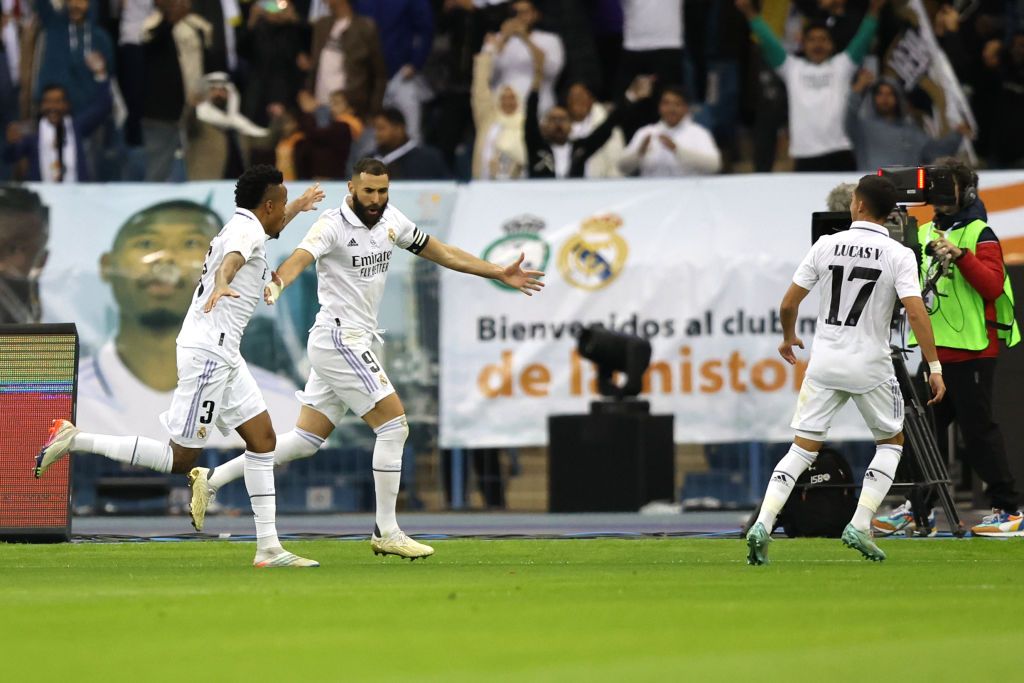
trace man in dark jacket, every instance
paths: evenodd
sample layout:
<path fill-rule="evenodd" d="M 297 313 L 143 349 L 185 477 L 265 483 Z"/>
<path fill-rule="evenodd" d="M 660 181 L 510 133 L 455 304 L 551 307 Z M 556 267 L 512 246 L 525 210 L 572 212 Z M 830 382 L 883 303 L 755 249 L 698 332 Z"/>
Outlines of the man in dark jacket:
<path fill-rule="evenodd" d="M 386 68 L 377 27 L 372 19 L 354 14 L 350 0 L 325 0 L 332 14 L 314 21 L 312 31 L 311 61 L 307 87 L 315 96 L 319 105 L 328 106 L 331 93 L 343 89 L 350 103 L 360 116 L 376 113 L 382 106 L 387 78 Z"/>
<path fill-rule="evenodd" d="M 205 70 L 207 48 L 211 40 L 212 28 L 206 20 L 191 12 L 191 0 L 156 0 L 157 11 L 145 22 L 143 37 L 145 52 L 145 101 L 142 114 L 142 126 L 146 160 L 146 181 L 151 182 L 163 182 L 169 179 L 174 169 L 176 155 L 181 143 L 186 106 L 197 93 Z"/>
<path fill-rule="evenodd" d="M 4 153 L 4 160 L 13 164 L 27 158 L 28 168 L 24 180 L 65 183 L 88 182 L 93 178 L 83 142 L 108 119 L 112 105 L 110 82 L 104 77 L 96 96 L 81 112 L 72 115 L 68 94 L 61 85 L 51 85 L 43 88 L 40 104 L 41 116 L 37 131 L 26 135 L 21 132 L 21 123 L 11 123 L 7 130 L 7 146 Z"/>
<path fill-rule="evenodd" d="M 433 45 L 434 24 L 432 11 L 428 0 L 390 0 L 384 3 L 377 0 L 356 0 L 355 7 L 357 13 L 372 18 L 376 24 L 387 69 L 388 80 L 384 95 L 384 104 L 398 108 L 406 118 L 407 131 L 411 139 L 420 140 L 421 103 L 429 96 L 429 89 L 420 73 L 424 67 Z"/>
<path fill-rule="evenodd" d="M 634 116 L 626 102 L 648 99 L 652 91 L 651 79 L 641 77 L 635 80 L 625 95 L 603 122 L 588 135 L 574 140 L 570 139 L 572 122 L 567 109 L 557 105 L 550 108 L 539 123 L 539 91 L 543 70 L 543 53 L 533 48 L 534 76 L 527 102 L 525 121 L 525 137 L 527 156 L 527 172 L 529 178 L 584 178 L 587 161 L 604 146 L 609 139 L 615 127 L 621 125 L 626 116 Z"/>
<path fill-rule="evenodd" d="M 395 108 L 385 108 L 374 120 L 377 148 L 373 156 L 381 160 L 388 166 L 390 179 L 395 180 L 438 180 L 449 179 L 451 175 L 439 151 L 429 146 L 417 144 L 415 140 L 409 139 L 403 114 Z"/>

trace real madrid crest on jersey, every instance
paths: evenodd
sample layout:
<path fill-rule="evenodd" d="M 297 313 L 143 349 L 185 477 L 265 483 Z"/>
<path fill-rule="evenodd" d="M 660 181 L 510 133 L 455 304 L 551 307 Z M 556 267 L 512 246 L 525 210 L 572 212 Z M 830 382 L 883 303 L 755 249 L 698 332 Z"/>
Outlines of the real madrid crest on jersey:
<path fill-rule="evenodd" d="M 628 254 L 628 243 L 616 231 L 622 224 L 622 218 L 614 214 L 605 214 L 588 218 L 582 222 L 578 233 L 570 238 L 561 248 L 558 259 L 558 267 L 564 278 L 572 285 L 583 289 L 596 290 L 607 286 L 621 273 Z"/>
<path fill-rule="evenodd" d="M 516 261 L 521 253 L 526 254 L 521 268 L 545 271 L 550 255 L 550 247 L 547 242 L 539 233 L 546 226 L 542 218 L 528 214 L 524 214 L 508 220 L 502 226 L 505 236 L 493 242 L 486 247 L 481 257 L 482 259 L 502 266 L 506 266 Z M 501 289 L 514 292 L 519 291 L 495 280 L 490 281 Z"/>
<path fill-rule="evenodd" d="M 387 232 L 388 238 L 393 244 L 397 242 L 397 236 L 393 228 L 389 227 Z"/>

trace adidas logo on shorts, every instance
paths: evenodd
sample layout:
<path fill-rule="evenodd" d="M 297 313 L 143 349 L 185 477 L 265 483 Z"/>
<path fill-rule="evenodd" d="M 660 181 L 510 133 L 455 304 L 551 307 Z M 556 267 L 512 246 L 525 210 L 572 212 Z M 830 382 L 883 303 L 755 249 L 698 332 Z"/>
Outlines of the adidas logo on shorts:
<path fill-rule="evenodd" d="M 349 247 L 351 247 L 358 246 L 358 242 L 354 239 L 356 238 L 351 238 L 347 245 Z"/>

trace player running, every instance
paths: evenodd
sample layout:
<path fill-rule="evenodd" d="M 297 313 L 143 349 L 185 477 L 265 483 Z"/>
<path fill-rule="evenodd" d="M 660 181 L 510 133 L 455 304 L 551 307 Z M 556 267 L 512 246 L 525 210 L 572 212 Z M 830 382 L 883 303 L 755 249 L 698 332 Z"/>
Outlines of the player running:
<path fill-rule="evenodd" d="M 238 458 L 255 517 L 257 549 L 253 564 L 257 567 L 317 567 L 318 563 L 283 550 L 276 531 L 276 506 L 273 468 L 276 437 L 262 394 L 239 352 L 240 339 L 269 279 L 265 241 L 276 237 L 299 212 L 314 210 L 325 195 L 316 184 L 289 205 L 281 171 L 263 164 L 249 169 L 237 180 L 235 196 L 237 206 L 234 215 L 211 242 L 198 285 L 176 341 L 178 381 L 169 409 L 159 417 L 171 437 L 167 446 L 151 438 L 83 433 L 69 421 L 55 419 L 47 440 L 36 459 L 36 478 L 70 451 L 96 453 L 127 464 L 144 466 L 160 472 L 187 473 L 193 468 L 214 426 L 225 434 L 235 429 L 246 443 L 246 453 Z"/>
<path fill-rule="evenodd" d="M 377 315 L 393 250 L 397 246 L 453 270 L 492 279 L 530 295 L 543 287 L 541 271 L 522 270 L 523 254 L 515 264 L 504 267 L 494 265 L 422 232 L 399 209 L 388 205 L 388 167 L 380 160 L 365 158 L 357 162 L 348 186 L 350 193 L 338 208 L 325 211 L 293 253 L 280 266 L 264 294 L 269 305 L 311 264 L 316 261 L 320 308 L 306 346 L 312 367 L 305 389 L 295 393 L 302 406 L 294 430 L 278 437 L 274 463 L 279 464 L 314 455 L 349 409 L 361 417 L 377 435 L 371 460 L 376 494 L 376 520 L 370 544 L 375 554 L 389 554 L 412 560 L 432 555 L 435 550 L 408 537 L 398 526 L 395 509 L 400 483 L 404 445 L 409 432 L 403 406 L 381 363 Z M 201 529 L 210 500 L 219 488 L 243 474 L 243 463 L 237 458 L 211 470 L 197 466 L 189 475 L 192 492 L 191 512 L 196 529 Z"/>
<path fill-rule="evenodd" d="M 803 342 L 794 334 L 799 305 L 816 283 L 822 285 L 813 349 L 791 426 L 797 431 L 793 445 L 772 473 L 757 520 L 746 536 L 749 565 L 767 564 L 767 551 L 777 515 L 787 501 L 797 479 L 813 463 L 826 438 L 832 418 L 851 397 L 876 440 L 877 452 L 866 470 L 857 509 L 840 540 L 872 561 L 883 561 L 887 555 L 874 543 L 870 531 L 871 519 L 892 484 L 902 452 L 904 405 L 890 357 L 890 324 L 896 298 L 902 302 L 925 359 L 929 364 L 930 405 L 942 400 L 945 390 L 930 322 L 922 300 L 915 253 L 891 238 L 882 224 L 896 205 L 896 190 L 889 180 L 874 175 L 861 178 L 849 206 L 853 221 L 849 230 L 820 238 L 801 262 L 779 308 L 785 337 L 778 350 L 787 363 L 795 364 L 794 345 L 803 348 Z"/>

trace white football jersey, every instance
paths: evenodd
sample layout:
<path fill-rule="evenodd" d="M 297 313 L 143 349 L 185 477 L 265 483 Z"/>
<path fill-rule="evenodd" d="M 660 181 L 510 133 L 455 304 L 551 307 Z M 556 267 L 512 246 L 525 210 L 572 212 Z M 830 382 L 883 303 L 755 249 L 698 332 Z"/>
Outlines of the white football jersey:
<path fill-rule="evenodd" d="M 892 316 L 897 299 L 921 295 L 916 259 L 912 251 L 889 237 L 885 227 L 865 221 L 854 221 L 849 230 L 820 238 L 804 258 L 792 279 L 795 284 L 810 291 L 817 284 L 821 285 L 819 310 L 811 355 L 806 375 L 825 388 L 856 393 L 867 393 L 894 375 L 889 346 Z"/>
<path fill-rule="evenodd" d="M 389 205 L 372 229 L 363 225 L 349 205 L 347 195 L 340 208 L 325 210 L 297 247 L 310 253 L 317 260 L 318 298 L 320 306 L 315 325 L 339 325 L 343 328 L 373 332 L 377 328 L 378 311 L 384 289 L 393 249 L 396 245 L 417 255 L 426 245 L 430 238 L 396 208 Z"/>
<path fill-rule="evenodd" d="M 265 244 L 267 236 L 259 220 L 248 209 L 236 208 L 234 215 L 211 242 L 198 285 L 176 341 L 179 346 L 203 348 L 223 357 L 230 365 L 235 366 L 242 362 L 239 346 L 242 335 L 258 303 L 262 300 L 265 283 L 269 280 L 270 271 L 266 257 Z M 204 313 L 203 309 L 214 288 L 215 276 L 226 255 L 238 251 L 246 260 L 229 285 L 238 294 L 238 298 L 222 297 L 210 313 Z"/>

